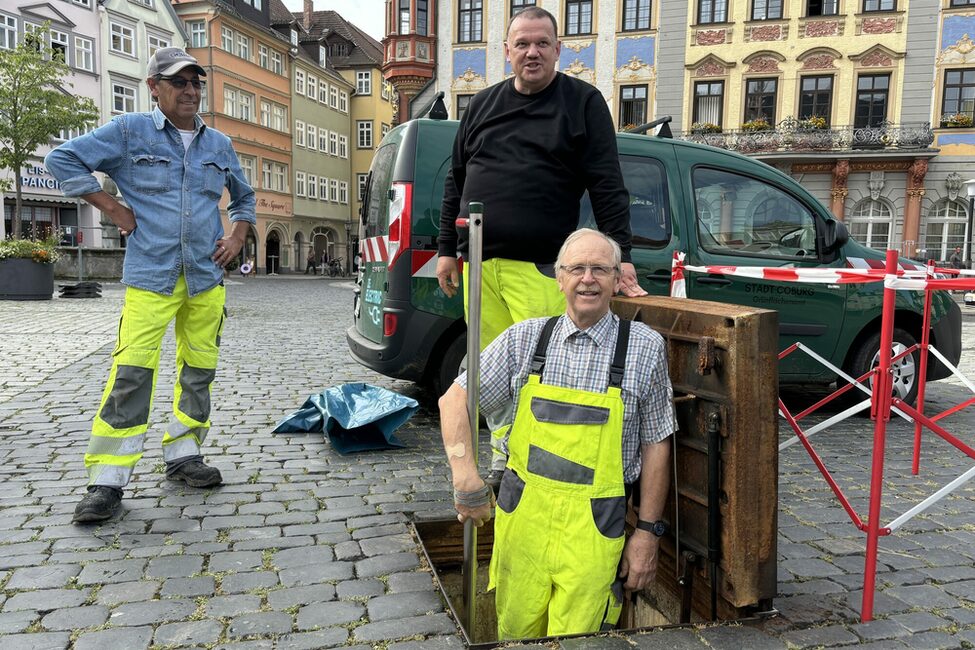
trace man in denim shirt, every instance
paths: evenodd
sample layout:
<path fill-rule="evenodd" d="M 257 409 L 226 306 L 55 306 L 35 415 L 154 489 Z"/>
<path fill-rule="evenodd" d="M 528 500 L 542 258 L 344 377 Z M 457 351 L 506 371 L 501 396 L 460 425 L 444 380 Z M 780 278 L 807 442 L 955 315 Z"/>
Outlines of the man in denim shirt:
<path fill-rule="evenodd" d="M 47 155 L 45 165 L 60 182 L 65 196 L 82 198 L 100 210 L 128 236 L 122 282 L 127 286 L 110 375 L 95 419 L 85 461 L 89 477 L 88 492 L 75 509 L 75 522 L 108 520 L 120 506 L 122 494 L 143 451 L 159 360 L 161 341 L 170 322 L 175 319 L 177 381 L 174 387 L 173 414 L 162 441 L 167 478 L 195 487 L 218 486 L 222 480 L 219 470 L 202 463 L 201 446 L 210 427 L 210 386 L 216 371 L 220 339 L 225 317 L 223 267 L 240 253 L 250 224 L 256 224 L 254 192 L 245 179 L 229 138 L 206 125 L 198 115 L 205 70 L 181 48 L 159 48 L 148 63 L 147 84 L 156 107 L 151 113 L 125 113 L 92 132 L 69 141 Z M 125 206 L 100 189 L 93 171 L 105 172 L 115 181 L 125 201 Z M 218 206 L 225 187 L 232 198 L 227 208 L 232 225 L 230 235 L 224 235 Z"/>

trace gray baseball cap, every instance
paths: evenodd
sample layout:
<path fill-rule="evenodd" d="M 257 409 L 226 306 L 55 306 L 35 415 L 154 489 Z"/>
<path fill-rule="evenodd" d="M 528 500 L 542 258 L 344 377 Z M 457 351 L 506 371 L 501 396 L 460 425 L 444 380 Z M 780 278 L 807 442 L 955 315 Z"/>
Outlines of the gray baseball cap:
<path fill-rule="evenodd" d="M 187 67 L 192 67 L 200 76 L 207 76 L 204 68 L 199 65 L 197 59 L 188 54 L 181 48 L 173 47 L 159 48 L 149 60 L 147 74 L 149 78 L 157 75 L 170 76 L 175 74 Z"/>

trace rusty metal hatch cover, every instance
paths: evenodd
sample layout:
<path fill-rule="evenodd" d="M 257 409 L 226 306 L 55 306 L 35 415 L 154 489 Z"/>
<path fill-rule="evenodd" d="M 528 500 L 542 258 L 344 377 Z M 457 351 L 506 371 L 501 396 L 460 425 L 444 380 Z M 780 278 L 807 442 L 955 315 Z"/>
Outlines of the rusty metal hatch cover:
<path fill-rule="evenodd" d="M 666 338 L 679 432 L 676 436 L 676 501 L 672 482 L 665 515 L 675 530 L 664 538 L 656 583 L 643 597 L 656 611 L 680 611 L 681 620 L 734 620 L 769 609 L 777 588 L 776 561 L 778 461 L 777 370 L 778 316 L 774 311 L 714 302 L 651 296 L 639 298 L 614 298 L 611 309 L 621 317 L 645 323 Z M 629 622 L 637 627 L 654 623 L 638 618 Z M 640 606 L 631 614 L 640 617 Z"/>

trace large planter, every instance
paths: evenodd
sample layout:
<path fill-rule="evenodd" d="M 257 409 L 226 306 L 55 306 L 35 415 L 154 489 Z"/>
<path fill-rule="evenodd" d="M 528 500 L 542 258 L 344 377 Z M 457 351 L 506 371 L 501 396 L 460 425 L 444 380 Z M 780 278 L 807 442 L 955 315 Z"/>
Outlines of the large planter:
<path fill-rule="evenodd" d="M 38 263 L 28 259 L 9 259 L 0 259 L 0 299 L 7 300 L 51 300 L 54 290 L 54 264 Z"/>

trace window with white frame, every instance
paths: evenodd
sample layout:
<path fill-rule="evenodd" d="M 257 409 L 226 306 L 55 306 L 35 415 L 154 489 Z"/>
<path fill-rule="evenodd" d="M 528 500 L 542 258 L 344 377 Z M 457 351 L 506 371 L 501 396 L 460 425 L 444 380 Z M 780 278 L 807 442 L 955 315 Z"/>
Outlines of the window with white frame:
<path fill-rule="evenodd" d="M 221 29 L 221 48 L 230 53 L 234 53 L 234 33 L 229 27 L 223 26 Z"/>
<path fill-rule="evenodd" d="M 17 43 L 18 25 L 18 21 L 15 17 L 3 14 L 0 14 L 0 48 L 7 49 L 14 49 Z"/>
<path fill-rule="evenodd" d="M 372 79 L 372 70 L 366 70 L 364 71 L 357 71 L 356 75 L 357 89 L 357 95 L 371 95 Z"/>
<path fill-rule="evenodd" d="M 269 161 L 262 161 L 262 189 L 270 189 L 272 182 L 272 163 Z"/>
<path fill-rule="evenodd" d="M 925 235 L 922 247 L 925 251 L 922 256 L 927 259 L 948 260 L 955 248 L 965 249 L 967 222 L 967 205 L 962 201 L 945 198 L 933 205 L 926 218 Z"/>
<path fill-rule="evenodd" d="M 321 177 L 319 180 L 319 196 L 321 200 L 327 200 L 328 188 L 328 177 Z"/>
<path fill-rule="evenodd" d="M 848 226 L 850 237 L 871 248 L 885 250 L 889 247 L 892 227 L 893 213 L 889 205 L 882 201 L 868 198 L 856 204 L 850 214 L 849 218 L 845 220 Z"/>
<path fill-rule="evenodd" d="M 372 148 L 373 125 L 371 121 L 366 120 L 357 121 L 357 147 L 361 149 L 364 148 Z"/>
<path fill-rule="evenodd" d="M 238 154 L 240 164 L 244 178 L 250 185 L 254 186 L 254 175 L 256 160 L 254 157 Z"/>
<path fill-rule="evenodd" d="M 318 138 L 318 149 L 323 153 L 327 153 L 328 147 L 328 136 L 329 132 L 324 128 L 320 128 Z"/>
<path fill-rule="evenodd" d="M 317 86 L 318 82 L 317 78 L 313 75 L 308 75 L 306 89 L 307 93 L 307 97 L 313 100 L 317 99 Z"/>
<path fill-rule="evenodd" d="M 60 130 L 58 135 L 54 138 L 58 140 L 66 141 L 87 133 L 94 129 L 91 128 L 74 128 L 70 129 L 64 129 Z"/>
<path fill-rule="evenodd" d="M 74 39 L 74 48 L 75 66 L 79 69 L 89 71 L 94 71 L 93 40 L 85 37 L 76 36 Z"/>
<path fill-rule="evenodd" d="M 68 64 L 69 34 L 56 30 L 52 29 L 49 32 L 50 43 L 53 53 L 54 58 Z"/>
<path fill-rule="evenodd" d="M 385 137 L 385 135 L 389 132 L 391 128 L 389 124 L 382 123 L 381 126 L 381 138 Z"/>
<path fill-rule="evenodd" d="M 242 0 L 247 4 L 252 6 L 258 11 L 262 10 L 262 0 Z"/>
<path fill-rule="evenodd" d="M 381 87 L 381 95 L 382 99 L 386 100 L 390 100 L 390 86 L 387 82 L 383 81 Z"/>
<path fill-rule="evenodd" d="M 114 22 L 110 22 L 110 50 L 113 52 L 123 54 L 130 56 L 135 56 L 134 41 L 134 29 L 129 26 Z"/>
<path fill-rule="evenodd" d="M 306 76 L 304 70 L 298 69 L 296 66 L 295 71 L 295 93 L 299 95 L 305 95 L 305 78 Z"/>
<path fill-rule="evenodd" d="M 318 189 L 317 185 L 318 181 L 317 176 L 309 174 L 308 177 L 308 183 L 307 194 L 308 198 L 315 199 L 319 198 L 318 193 Z M 324 199 L 324 196 L 320 197 Z"/>
<path fill-rule="evenodd" d="M 236 47 L 235 54 L 239 57 L 246 60 L 250 60 L 251 50 L 251 38 L 243 34 L 238 33 L 236 37 Z"/>
<path fill-rule="evenodd" d="M 199 91 L 200 95 L 200 103 L 199 112 L 209 112 L 208 103 L 208 90 L 205 84 L 201 86 Z"/>
<path fill-rule="evenodd" d="M 159 49 L 169 47 L 171 46 L 170 40 L 164 37 L 156 35 L 149 33 L 151 34 L 147 34 L 149 56 L 152 56 Z"/>
<path fill-rule="evenodd" d="M 339 103 L 339 91 L 337 87 L 333 86 L 329 90 L 329 105 L 331 108 L 338 109 Z"/>
<path fill-rule="evenodd" d="M 238 117 L 237 113 L 238 103 L 238 90 L 232 86 L 224 85 L 224 113 L 231 117 Z"/>
<path fill-rule="evenodd" d="M 476 42 L 482 40 L 483 7 L 482 0 L 459 0 L 458 23 L 458 42 Z"/>
<path fill-rule="evenodd" d="M 332 202 L 338 202 L 338 179 L 329 179 L 329 200 Z"/>
<path fill-rule="evenodd" d="M 287 132 L 288 120 L 287 108 L 285 106 L 274 104 L 272 107 L 272 128 L 280 131 Z"/>
<path fill-rule="evenodd" d="M 328 100 L 329 84 L 323 79 L 319 86 L 318 100 L 321 104 L 328 105 Z"/>
<path fill-rule="evenodd" d="M 298 44 L 298 33 L 297 29 L 293 28 L 290 31 L 290 41 L 292 45 L 297 46 Z"/>
<path fill-rule="evenodd" d="M 307 126 L 307 145 L 309 149 L 316 150 L 317 148 L 317 128 L 315 125 L 309 124 Z"/>
<path fill-rule="evenodd" d="M 78 5 L 91 8 L 91 0 L 72 0 L 72 3 Z"/>
<path fill-rule="evenodd" d="M 272 175 L 271 190 L 281 192 L 288 192 L 288 187 L 287 181 L 288 177 L 288 170 L 287 165 L 279 163 L 272 163 Z"/>
<path fill-rule="evenodd" d="M 306 186 L 306 173 L 302 171 L 295 171 L 295 192 L 297 196 L 303 196 L 307 193 Z"/>
<path fill-rule="evenodd" d="M 338 110 L 343 113 L 348 113 L 348 93 L 345 91 L 340 91 L 339 96 L 338 106 Z"/>
<path fill-rule="evenodd" d="M 356 174 L 357 181 L 358 193 L 358 201 L 362 201 L 364 197 L 368 178 L 368 174 Z"/>
<path fill-rule="evenodd" d="M 324 68 L 327 64 L 327 48 L 321 44 L 319 47 L 319 52 L 318 61 L 320 66 Z"/>
<path fill-rule="evenodd" d="M 134 112 L 136 109 L 137 90 L 135 86 L 118 82 L 112 82 L 113 108 L 113 113 L 119 114 L 122 113 Z"/>
<path fill-rule="evenodd" d="M 344 135 L 339 135 L 339 157 L 346 159 L 348 158 L 348 137 Z"/>
<path fill-rule="evenodd" d="M 267 101 L 262 100 L 260 106 L 260 124 L 265 127 L 270 128 L 271 126 L 271 103 Z"/>
<path fill-rule="evenodd" d="M 348 204 L 348 183 L 345 181 L 341 181 L 339 184 L 339 202 L 343 204 Z"/>
<path fill-rule="evenodd" d="M 187 32 L 190 38 L 190 42 L 189 46 L 192 48 L 207 47 L 208 41 L 205 20 L 194 20 L 185 22 Z"/>
<path fill-rule="evenodd" d="M 259 44 L 258 49 L 258 61 L 259 65 L 263 68 L 268 69 L 270 64 L 269 59 L 269 50 L 267 46 L 263 44 Z"/>
<path fill-rule="evenodd" d="M 255 95 L 240 90 L 238 94 L 240 103 L 239 114 L 240 119 L 251 122 L 255 121 Z"/>
<path fill-rule="evenodd" d="M 153 6 L 153 0 L 130 0 L 132 1 L 147 7 L 152 8 Z"/>
<path fill-rule="evenodd" d="M 333 131 L 329 135 L 329 147 L 328 152 L 330 155 L 337 156 L 338 154 L 338 133 Z"/>
<path fill-rule="evenodd" d="M 284 72 L 282 58 L 282 56 L 280 52 L 272 50 L 271 53 L 271 71 L 281 76 Z"/>
<path fill-rule="evenodd" d="M 295 124 L 295 130 L 294 135 L 295 145 L 302 147 L 306 146 L 306 142 L 305 138 L 306 134 L 305 122 L 296 119 Z"/>
<path fill-rule="evenodd" d="M 43 32 L 44 28 L 42 25 L 34 24 L 24 21 L 24 39 L 27 44 L 40 51 L 42 45 L 46 39 Z"/>

